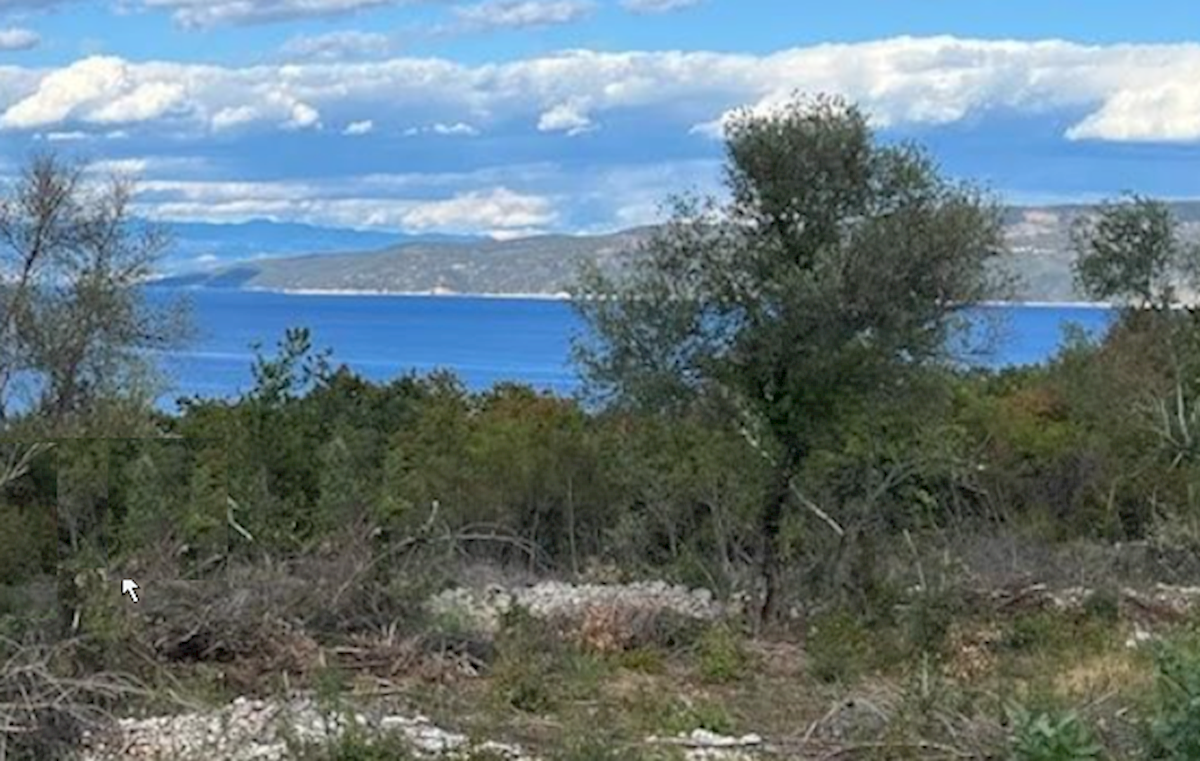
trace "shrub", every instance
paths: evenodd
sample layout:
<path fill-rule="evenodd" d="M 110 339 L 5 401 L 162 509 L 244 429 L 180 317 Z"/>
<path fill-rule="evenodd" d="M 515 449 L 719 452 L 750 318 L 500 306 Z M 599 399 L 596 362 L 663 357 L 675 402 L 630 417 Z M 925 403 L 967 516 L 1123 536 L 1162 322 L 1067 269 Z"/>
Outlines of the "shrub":
<path fill-rule="evenodd" d="M 1089 729 L 1075 713 L 1029 712 L 1018 708 L 1014 713 L 1011 749 L 1013 761 L 1082 761 L 1101 758 L 1103 750 Z"/>
<path fill-rule="evenodd" d="M 1120 620 L 1120 596 L 1117 590 L 1110 587 L 1096 589 L 1093 594 L 1087 597 L 1083 605 L 1085 615 L 1091 620 L 1109 625 L 1115 625 Z"/>
<path fill-rule="evenodd" d="M 1200 651 L 1191 643 L 1160 645 L 1155 654 L 1156 706 L 1148 726 L 1152 757 L 1176 760 L 1200 758 Z"/>
<path fill-rule="evenodd" d="M 1002 647 L 1015 652 L 1032 652 L 1040 649 L 1057 648 L 1064 638 L 1065 621 L 1062 615 L 1044 611 L 1035 611 L 1017 615 L 1010 622 L 1001 641 Z"/>
<path fill-rule="evenodd" d="M 699 670 L 704 679 L 711 682 L 729 682 L 738 679 L 747 668 L 749 659 L 738 634 L 728 624 L 717 624 L 707 630 L 697 643 L 697 651 Z"/>
<path fill-rule="evenodd" d="M 518 607 L 505 613 L 501 630 L 496 638 L 496 660 L 492 670 L 490 686 L 494 697 L 502 704 L 529 713 L 545 713 L 555 710 L 562 701 L 594 695 L 606 666 L 601 657 L 582 651 L 564 638 L 546 622 L 535 619 Z"/>
<path fill-rule="evenodd" d="M 868 669 L 873 655 L 869 632 L 859 619 L 844 610 L 825 614 L 816 619 L 810 627 L 807 648 L 810 671 L 815 678 L 825 682 L 846 682 L 855 679 Z"/>

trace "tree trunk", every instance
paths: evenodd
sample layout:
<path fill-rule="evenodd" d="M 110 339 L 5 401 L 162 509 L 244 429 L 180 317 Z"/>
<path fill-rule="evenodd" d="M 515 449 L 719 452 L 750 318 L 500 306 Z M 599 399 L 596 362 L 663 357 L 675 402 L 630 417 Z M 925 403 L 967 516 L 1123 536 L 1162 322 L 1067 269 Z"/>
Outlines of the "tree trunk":
<path fill-rule="evenodd" d="M 779 575 L 779 544 L 783 518 L 790 495 L 792 477 L 798 464 L 802 459 L 800 452 L 788 456 L 777 468 L 775 485 L 768 497 L 761 516 L 760 531 L 763 544 L 762 553 L 761 573 L 763 585 L 763 594 L 760 612 L 760 622 L 765 628 L 777 615 Z"/>
<path fill-rule="evenodd" d="M 570 552 L 573 577 L 575 579 L 579 579 L 579 567 L 576 537 L 576 527 L 573 485 L 573 478 L 568 474 L 567 483 L 567 508 L 569 548 Z"/>

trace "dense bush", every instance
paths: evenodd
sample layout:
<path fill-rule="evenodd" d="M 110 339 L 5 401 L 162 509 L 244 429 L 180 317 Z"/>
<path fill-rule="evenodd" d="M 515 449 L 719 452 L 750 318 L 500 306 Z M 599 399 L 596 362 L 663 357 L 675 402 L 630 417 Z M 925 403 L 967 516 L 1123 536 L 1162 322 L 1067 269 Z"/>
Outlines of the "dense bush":
<path fill-rule="evenodd" d="M 257 385 L 239 400 L 185 400 L 178 416 L 125 416 L 124 431 L 137 438 L 64 441 L 3 488 L 0 581 L 11 583 L 55 570 L 60 539 L 78 555 L 89 540 L 102 561 L 166 562 L 186 575 L 202 574 L 232 557 L 303 554 L 352 536 L 374 535 L 381 552 L 389 542 L 451 538 L 467 557 L 543 570 L 578 572 L 609 562 L 634 575 L 650 572 L 726 592 L 740 583 L 761 548 L 755 516 L 770 480 L 768 462 L 701 402 L 671 417 L 589 409 L 576 402 L 510 383 L 474 393 L 446 374 L 372 383 L 343 368 L 333 369 L 299 330 L 256 364 Z M 907 407 L 890 406 L 849 422 L 838 446 L 814 452 L 797 483 L 810 509 L 795 515 L 785 524 L 782 559 L 807 571 L 796 582 L 821 596 L 847 590 L 854 605 L 891 599 L 879 549 L 901 535 L 1002 523 L 1057 541 L 1077 537 L 1195 542 L 1197 467 L 1180 430 L 1158 430 L 1172 392 L 1156 358 L 1155 325 L 1127 317 L 1102 344 L 1074 341 L 1048 366 L 991 373 L 975 371 L 928 379 L 931 392 Z M 1191 410 L 1192 390 L 1184 388 L 1178 403 Z M 1176 340 L 1174 351 L 1191 358 L 1190 345 Z M 1166 420 L 1178 428 L 1180 416 L 1167 409 Z M 1170 327 L 1182 332 L 1191 315 Z"/>

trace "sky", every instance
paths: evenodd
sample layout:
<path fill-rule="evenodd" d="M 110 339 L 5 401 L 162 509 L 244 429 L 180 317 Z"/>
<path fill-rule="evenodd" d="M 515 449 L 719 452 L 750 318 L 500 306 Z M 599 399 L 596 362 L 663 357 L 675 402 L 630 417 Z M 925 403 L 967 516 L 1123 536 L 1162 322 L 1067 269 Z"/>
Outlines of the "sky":
<path fill-rule="evenodd" d="M 835 93 L 855 101 L 869 113 L 881 140 L 917 140 L 928 147 L 947 174 L 978 182 L 1012 204 L 1091 201 L 1130 191 L 1168 198 L 1200 197 L 1200 3 L 1190 0 L 840 0 L 836 3 L 801 0 L 0 0 L 0 175 L 11 175 L 30 154 L 50 150 L 91 161 L 96 171 L 132 173 L 140 179 L 139 210 L 163 220 L 235 222 L 259 218 L 368 229 L 515 236 L 547 232 L 595 233 L 654 222 L 671 193 L 720 193 L 723 120 L 738 107 L 766 112 L 797 93 Z"/>

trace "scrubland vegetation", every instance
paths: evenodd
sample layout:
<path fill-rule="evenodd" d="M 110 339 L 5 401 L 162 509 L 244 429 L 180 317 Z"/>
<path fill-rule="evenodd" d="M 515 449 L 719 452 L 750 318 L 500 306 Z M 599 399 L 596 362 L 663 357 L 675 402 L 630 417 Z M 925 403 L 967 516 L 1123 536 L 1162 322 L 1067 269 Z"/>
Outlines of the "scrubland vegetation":
<path fill-rule="evenodd" d="M 511 383 L 472 393 L 448 373 L 373 384 L 338 366 L 299 328 L 257 359 L 253 387 L 237 400 L 183 399 L 178 415 L 154 412 L 145 349 L 179 334 L 176 322 L 141 311 L 132 281 L 112 268 L 130 231 L 120 210 L 59 183 L 74 170 L 43 159 L 3 206 L 5 261 L 19 272 L 75 272 L 5 291 L 1 377 L 31 383 L 25 407 L 7 409 L 0 528 L 0 758 L 61 758 L 110 718 L 222 706 L 237 697 L 313 693 L 332 714 L 369 699 L 418 710 L 469 736 L 514 742 L 545 759 L 681 758 L 684 749 L 666 741 L 697 729 L 765 738 L 759 754 L 785 758 L 1200 759 L 1200 617 L 1185 586 L 1200 579 L 1200 327 L 1177 299 L 1194 261 L 1162 206 L 1138 197 L 1113 203 L 1078 233 L 1080 283 L 1096 297 L 1124 305 L 1110 333 L 1100 342 L 1073 335 L 1046 365 L 993 372 L 969 369 L 952 353 L 961 308 L 1003 292 L 998 212 L 983 192 L 946 181 L 918 148 L 880 146 L 858 111 L 835 100 L 800 101 L 775 116 L 745 116 L 729 130 L 729 205 L 688 201 L 616 281 L 592 272 L 581 279 L 579 308 L 593 330 L 577 347 L 590 396 L 566 400 Z M 711 590 L 729 612 L 715 620 L 594 609 L 562 621 L 510 607 L 492 632 L 430 609 L 427 600 L 454 585 L 507 587 L 547 578 L 612 584 L 650 578 Z M 295 746 L 297 758 L 406 758 L 407 746 L 350 732 L 331 748 Z M 117 593 L 126 576 L 143 586 L 137 606 Z"/>

